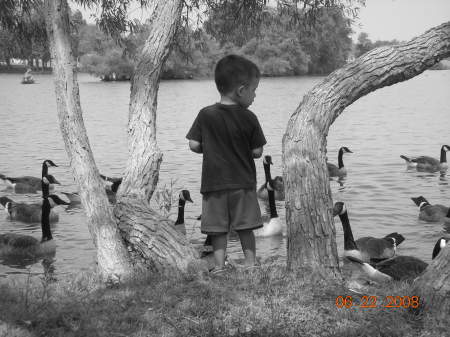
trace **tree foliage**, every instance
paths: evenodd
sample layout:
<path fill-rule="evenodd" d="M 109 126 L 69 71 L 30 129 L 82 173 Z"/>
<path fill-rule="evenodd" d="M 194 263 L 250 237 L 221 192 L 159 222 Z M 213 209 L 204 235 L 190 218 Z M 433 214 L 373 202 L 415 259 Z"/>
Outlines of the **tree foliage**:
<path fill-rule="evenodd" d="M 228 53 L 237 53 L 245 56 L 254 61 L 261 69 L 263 76 L 286 76 L 310 74 L 326 74 L 343 65 L 351 50 L 350 21 L 342 16 L 342 12 L 336 9 L 323 9 L 317 12 L 315 26 L 297 25 L 295 30 L 289 29 L 290 16 L 280 15 L 274 8 L 266 10 L 264 25 L 259 27 L 259 32 L 256 36 L 250 35 L 244 36 L 240 33 L 236 36 L 228 34 L 229 41 L 220 41 L 220 34 L 211 35 L 215 32 L 206 28 L 212 19 L 207 19 L 202 26 L 194 30 L 189 27 L 182 27 L 178 31 L 173 44 L 171 53 L 163 69 L 162 78 L 186 78 L 210 76 L 218 59 Z M 138 56 L 148 33 L 149 23 L 136 25 L 134 31 L 121 39 L 121 47 L 94 25 L 88 25 L 81 30 L 79 52 L 82 69 L 106 79 L 112 72 L 121 78 L 130 78 Z M 215 22 L 216 29 L 221 31 L 218 22 Z"/>
<path fill-rule="evenodd" d="M 367 33 L 365 32 L 361 32 L 358 36 L 356 45 L 355 46 L 355 57 L 358 57 L 375 48 L 382 46 L 395 45 L 400 43 L 400 42 L 394 39 L 389 41 L 383 40 L 378 40 L 374 42 L 372 42 L 369 38 Z"/>

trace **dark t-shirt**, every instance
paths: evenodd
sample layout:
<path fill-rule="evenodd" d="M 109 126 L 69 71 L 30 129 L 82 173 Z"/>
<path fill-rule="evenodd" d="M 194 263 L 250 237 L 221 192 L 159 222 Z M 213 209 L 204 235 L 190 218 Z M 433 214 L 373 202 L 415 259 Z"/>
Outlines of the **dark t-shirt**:
<path fill-rule="evenodd" d="M 217 103 L 204 108 L 200 111 L 186 137 L 188 139 L 197 141 L 202 144 L 203 154 L 201 193 L 224 190 L 256 188 L 256 170 L 252 150 L 263 146 L 266 142 L 263 132 L 256 116 L 253 112 L 238 105 L 226 105 Z"/>

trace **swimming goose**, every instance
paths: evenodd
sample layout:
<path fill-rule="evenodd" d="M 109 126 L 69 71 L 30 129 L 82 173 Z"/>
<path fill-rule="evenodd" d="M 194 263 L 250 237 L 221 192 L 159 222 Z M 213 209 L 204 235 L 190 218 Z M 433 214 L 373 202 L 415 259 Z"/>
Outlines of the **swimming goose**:
<path fill-rule="evenodd" d="M 182 190 L 179 195 L 178 214 L 177 220 L 176 220 L 174 224 L 176 230 L 185 235 L 186 235 L 186 229 L 184 219 L 184 215 L 185 205 L 186 201 L 193 203 L 193 202 L 190 196 L 190 192 L 187 190 Z"/>
<path fill-rule="evenodd" d="M 60 192 L 63 194 L 69 199 L 71 206 L 78 205 L 76 204 L 81 204 L 81 199 L 78 193 L 76 192 Z"/>
<path fill-rule="evenodd" d="M 0 179 L 4 181 L 8 188 L 13 188 L 16 193 L 34 193 L 41 190 L 41 178 L 34 177 L 30 176 L 14 177 L 8 177 L 0 173 Z M 47 176 L 49 167 L 59 167 L 52 161 L 47 159 L 43 161 L 42 166 L 42 177 Z M 51 184 L 60 184 L 53 176 L 49 178 Z M 50 189 L 54 188 L 50 184 Z"/>
<path fill-rule="evenodd" d="M 329 175 L 329 177 L 342 177 L 347 175 L 347 172 L 343 162 L 343 154 L 346 153 L 354 153 L 346 147 L 344 146 L 339 149 L 338 156 L 338 167 L 334 164 L 330 163 L 327 162 L 327 166 Z"/>
<path fill-rule="evenodd" d="M 49 195 L 47 199 L 43 194 L 44 199 L 42 204 L 41 211 L 42 215 L 41 220 L 42 237 L 40 241 L 31 236 L 12 233 L 0 234 L 0 256 L 19 256 L 34 257 L 54 253 L 56 246 L 52 236 L 50 225 L 50 220 L 49 216 L 52 208 L 56 203 L 54 200 L 55 195 Z"/>
<path fill-rule="evenodd" d="M 353 236 L 347 211 L 345 204 L 342 202 L 336 202 L 333 209 L 333 216 L 339 215 L 340 221 L 341 219 L 344 235 L 344 257 L 352 256 L 365 262 L 368 262 L 372 259 L 381 260 L 390 258 L 395 255 L 397 246 L 402 243 L 405 239 L 402 235 L 396 232 L 389 234 L 382 238 L 366 237 L 362 237 L 355 241 Z"/>
<path fill-rule="evenodd" d="M 285 201 L 284 185 L 282 176 L 276 176 L 272 181 L 272 185 L 274 190 L 275 196 L 275 200 L 281 201 Z M 271 155 L 266 155 L 263 159 L 263 164 L 264 170 L 266 177 L 267 182 L 267 176 L 270 175 L 270 165 L 273 164 Z M 260 186 L 257 192 L 258 198 L 264 200 L 268 200 L 268 194 L 266 186 L 266 182 Z"/>
<path fill-rule="evenodd" d="M 48 160 L 44 160 L 42 164 L 42 177 L 44 177 L 48 175 L 48 168 L 51 167 L 59 167 L 53 161 L 46 159 Z"/>
<path fill-rule="evenodd" d="M 424 221 L 431 222 L 438 222 L 443 220 L 446 218 L 447 214 L 450 210 L 450 208 L 439 204 L 432 205 L 422 196 L 415 198 L 411 198 L 415 204 L 419 207 L 419 219 Z"/>
<path fill-rule="evenodd" d="M 116 183 L 120 184 L 121 183 L 123 179 L 122 177 L 118 178 L 112 177 L 108 177 L 104 175 L 100 174 L 100 177 L 107 182 Z"/>
<path fill-rule="evenodd" d="M 4 180 L 8 188 L 13 188 L 15 193 L 35 193 L 42 190 L 41 179 L 36 177 L 28 176 L 16 177 L 12 177 L 0 176 L 0 179 Z M 50 184 L 48 189 L 53 189 L 55 184 L 61 184 L 51 175 L 47 175 L 47 178 Z"/>
<path fill-rule="evenodd" d="M 0 197 L 0 204 L 4 207 L 6 212 L 8 213 L 8 217 L 12 220 L 16 220 L 27 223 L 41 222 L 42 206 L 42 202 L 30 204 L 16 202 L 6 197 Z M 50 207 L 51 209 L 57 205 L 70 205 L 61 199 L 56 195 L 52 194 L 47 197 L 51 200 Z M 54 223 L 59 221 L 59 215 L 51 210 L 49 214 L 49 222 Z"/>
<path fill-rule="evenodd" d="M 117 180 L 112 183 L 111 186 L 106 186 L 105 189 L 108 199 L 110 203 L 115 203 L 116 201 L 116 194 L 119 187 L 122 181 L 122 178 L 119 179 L 121 180 Z M 69 199 L 70 203 L 71 206 L 74 207 L 80 204 L 81 204 L 81 199 L 78 193 L 79 192 L 60 192 L 63 194 Z"/>
<path fill-rule="evenodd" d="M 450 151 L 450 145 L 444 145 L 441 147 L 440 160 L 438 160 L 432 157 L 426 156 L 413 157 L 409 157 L 402 155 L 399 156 L 406 161 L 407 167 L 413 167 L 420 171 L 434 172 L 447 170 L 448 166 L 446 156 L 446 151 Z"/>
<path fill-rule="evenodd" d="M 254 230 L 255 237 L 265 237 L 281 235 L 283 234 L 282 229 L 282 224 L 278 216 L 276 208 L 275 199 L 275 195 L 274 190 L 270 181 L 270 180 L 266 182 L 266 187 L 268 192 L 268 196 L 270 212 L 270 217 L 267 219 L 263 219 L 263 227 Z"/>
<path fill-rule="evenodd" d="M 398 255 L 392 258 L 382 261 L 373 265 L 371 265 L 359 259 L 352 257 L 348 258 L 353 262 L 355 262 L 361 265 L 363 270 L 370 280 L 377 282 L 381 282 L 395 280 L 397 281 L 402 280 L 412 280 L 419 276 L 427 268 L 428 264 L 420 259 L 412 256 L 404 256 Z M 442 237 L 435 243 L 432 254 L 432 259 L 436 258 L 440 252 L 446 245 L 449 239 Z"/>

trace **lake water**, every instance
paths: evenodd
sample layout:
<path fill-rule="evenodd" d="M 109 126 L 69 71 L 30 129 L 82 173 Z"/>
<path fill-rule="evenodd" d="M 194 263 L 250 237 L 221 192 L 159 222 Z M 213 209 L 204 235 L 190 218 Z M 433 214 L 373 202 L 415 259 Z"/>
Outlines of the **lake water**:
<path fill-rule="evenodd" d="M 401 232 L 406 239 L 399 248 L 399 253 L 417 256 L 429 262 L 433 245 L 438 237 L 450 230 L 441 223 L 428 223 L 418 220 L 418 209 L 409 198 L 424 195 L 432 204 L 438 203 L 450 206 L 449 172 L 445 175 L 422 173 L 408 170 L 399 155 L 430 155 L 438 158 L 442 144 L 450 144 L 449 123 L 450 97 L 449 93 L 450 71 L 427 71 L 416 78 L 377 91 L 362 98 L 347 108 L 331 127 L 328 139 L 328 157 L 331 162 L 337 162 L 337 151 L 342 146 L 348 146 L 354 153 L 345 155 L 344 162 L 349 173 L 345 181 L 331 181 L 334 201 L 344 201 L 347 205 L 355 238 L 367 235 L 381 237 L 393 231 Z M 35 74 L 36 85 L 20 85 L 21 75 L 0 73 L 0 173 L 10 176 L 32 175 L 39 176 L 43 159 L 51 159 L 60 166 L 50 170 L 62 184 L 55 191 L 76 191 L 76 186 L 69 172 L 68 160 L 58 126 L 52 76 Z M 160 189 L 174 178 L 176 192 L 183 188 L 188 188 L 195 203 L 186 206 L 186 220 L 191 240 L 199 242 L 203 239 L 196 218 L 201 212 L 200 178 L 201 156 L 190 152 L 184 137 L 200 108 L 216 102 L 218 97 L 212 80 L 190 80 L 186 81 L 163 81 L 160 86 L 157 124 L 159 145 L 164 154 L 160 175 Z M 79 74 L 81 100 L 85 122 L 97 165 L 102 173 L 109 176 L 120 176 L 124 169 L 127 155 L 126 131 L 130 83 L 104 83 L 86 74 Z M 51 268 L 56 276 L 95 268 L 95 251 L 87 228 L 85 215 L 81 209 L 66 210 L 59 207 L 60 221 L 52 227 L 57 244 L 56 255 L 50 260 L 0 260 L 0 277 L 29 274 L 42 274 L 44 269 Z M 322 77 L 262 78 L 252 109 L 258 116 L 268 141 L 264 152 L 273 156 L 272 176 L 281 175 L 281 143 L 288 119 L 308 90 L 321 81 Z M 286 257 L 286 238 L 281 238 L 257 239 L 257 254 L 264 260 L 273 256 Z M 25 233 L 41 238 L 40 224 L 25 224 L 7 219 L 2 211 L 0 215 L 0 233 L 9 232 Z M 0 186 L 0 196 L 8 196 L 14 200 L 31 202 L 40 199 L 40 194 L 16 195 Z M 242 258 L 239 242 L 231 241 L 229 247 L 231 258 Z M 337 238 L 339 253 L 343 252 L 343 234 L 340 221 L 336 218 Z M 264 177 L 261 160 L 257 160 L 258 186 L 263 183 Z M 278 202 L 279 215 L 284 219 L 284 204 Z"/>

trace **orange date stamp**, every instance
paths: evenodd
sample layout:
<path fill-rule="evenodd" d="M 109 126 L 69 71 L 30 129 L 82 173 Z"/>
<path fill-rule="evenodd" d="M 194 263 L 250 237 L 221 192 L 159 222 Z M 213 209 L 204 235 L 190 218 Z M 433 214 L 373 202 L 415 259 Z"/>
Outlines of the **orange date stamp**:
<path fill-rule="evenodd" d="M 358 298 L 351 296 L 337 296 L 335 302 L 337 308 L 342 309 L 344 308 L 349 309 L 353 307 L 366 308 L 376 308 L 380 307 L 389 308 L 418 308 L 420 304 L 420 300 L 419 296 L 386 296 L 382 298 L 378 296 L 365 296 L 365 295 Z"/>

